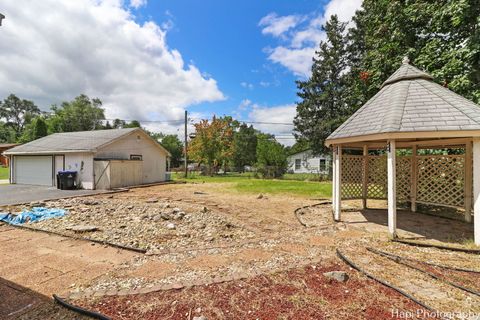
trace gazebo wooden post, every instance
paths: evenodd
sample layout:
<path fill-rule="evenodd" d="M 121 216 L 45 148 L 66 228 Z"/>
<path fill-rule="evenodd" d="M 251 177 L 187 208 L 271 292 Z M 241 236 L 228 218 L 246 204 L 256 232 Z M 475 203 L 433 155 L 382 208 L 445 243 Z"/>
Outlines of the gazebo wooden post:
<path fill-rule="evenodd" d="M 411 191 L 410 195 L 411 205 L 411 211 L 416 213 L 417 207 L 416 201 L 417 191 L 417 145 L 413 145 L 412 148 L 412 158 L 411 162 L 412 166 L 411 171 Z"/>
<path fill-rule="evenodd" d="M 476 245 L 480 245 L 480 139 L 476 137 L 473 141 L 473 190 L 474 198 L 473 196 L 474 210 L 474 241 Z"/>
<path fill-rule="evenodd" d="M 337 145 L 335 149 L 336 149 L 335 170 L 335 198 L 334 213 L 334 217 L 335 221 L 340 221 L 341 217 L 341 187 L 342 157 L 342 147 L 341 145 Z"/>
<path fill-rule="evenodd" d="M 336 157 L 337 159 L 336 150 L 336 146 L 333 146 L 332 151 L 332 213 L 335 214 L 336 210 L 336 189 L 337 185 L 336 180 Z"/>
<path fill-rule="evenodd" d="M 362 200 L 363 209 L 366 209 L 367 207 L 368 186 L 368 146 L 364 144 L 363 149 L 363 185 Z"/>
<path fill-rule="evenodd" d="M 473 171 L 472 164 L 472 142 L 466 142 L 465 151 L 464 179 L 465 193 L 464 195 L 465 199 L 464 201 L 465 205 L 465 222 L 471 222 L 472 218 L 471 214 L 472 204 L 472 194 L 473 196 L 472 185 L 473 180 L 472 177 Z"/>
<path fill-rule="evenodd" d="M 389 140 L 388 143 L 387 169 L 388 189 L 388 225 L 389 233 L 392 238 L 396 238 L 396 213 L 397 215 L 396 208 L 396 145 L 395 140 Z M 479 203 L 479 209 L 480 207 L 480 201 Z"/>

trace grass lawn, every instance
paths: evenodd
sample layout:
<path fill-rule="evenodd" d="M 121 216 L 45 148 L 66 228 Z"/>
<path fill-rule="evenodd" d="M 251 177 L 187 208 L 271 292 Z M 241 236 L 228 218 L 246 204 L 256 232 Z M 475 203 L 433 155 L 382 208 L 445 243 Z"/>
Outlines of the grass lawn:
<path fill-rule="evenodd" d="M 237 174 L 217 175 L 212 177 L 208 176 L 201 176 L 193 174 L 187 179 L 177 177 L 177 175 L 173 175 L 174 180 L 192 182 L 225 183 L 231 184 L 228 188 L 239 192 L 250 193 L 284 194 L 301 196 L 319 198 L 331 198 L 331 182 L 319 182 L 301 181 L 289 180 L 267 179 L 261 179 L 253 178 L 251 175 Z"/>
<path fill-rule="evenodd" d="M 0 167 L 0 180 L 9 179 L 9 168 Z"/>

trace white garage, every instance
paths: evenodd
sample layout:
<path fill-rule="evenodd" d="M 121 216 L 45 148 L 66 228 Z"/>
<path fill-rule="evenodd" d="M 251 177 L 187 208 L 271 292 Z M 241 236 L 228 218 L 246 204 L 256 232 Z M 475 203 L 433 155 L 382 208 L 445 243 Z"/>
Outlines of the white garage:
<path fill-rule="evenodd" d="M 51 186 L 53 182 L 53 165 L 52 156 L 15 156 L 14 159 L 14 167 L 13 167 L 15 179 L 17 184 L 25 184 L 44 185 Z"/>
<path fill-rule="evenodd" d="M 56 176 L 59 171 L 76 171 L 76 187 L 84 189 L 108 189 L 125 186 L 154 183 L 167 180 L 167 165 L 170 154 L 167 150 L 143 130 L 139 128 L 118 129 L 62 133 L 56 133 L 13 148 L 3 153 L 10 158 L 11 168 L 10 182 L 14 184 L 25 184 L 55 186 L 57 182 Z"/>

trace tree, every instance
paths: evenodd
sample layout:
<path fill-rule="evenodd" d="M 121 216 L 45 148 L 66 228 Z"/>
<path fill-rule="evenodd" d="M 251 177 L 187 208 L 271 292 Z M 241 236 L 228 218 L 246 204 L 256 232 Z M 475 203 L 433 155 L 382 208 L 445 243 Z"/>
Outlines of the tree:
<path fill-rule="evenodd" d="M 249 126 L 244 123 L 238 126 L 238 131 L 234 132 L 234 150 L 233 154 L 232 161 L 234 167 L 243 171 L 245 166 L 249 165 L 251 166 L 255 164 L 256 160 L 256 156 L 257 138 L 255 129 L 251 125 Z"/>
<path fill-rule="evenodd" d="M 44 118 L 40 116 L 35 118 L 26 126 L 24 131 L 22 135 L 19 140 L 22 143 L 24 143 L 32 141 L 48 135 L 48 127 L 46 122 Z"/>
<path fill-rule="evenodd" d="M 348 115 L 345 96 L 346 83 L 344 74 L 347 70 L 347 46 L 345 34 L 346 24 L 339 21 L 337 16 L 333 15 L 324 27 L 327 36 L 327 40 L 320 43 L 319 48 L 313 60 L 312 71 L 311 77 L 305 81 L 297 81 L 297 86 L 299 90 L 298 95 L 302 100 L 297 105 L 297 113 L 294 120 L 294 133 L 296 138 L 307 140 L 314 152 L 318 153 L 324 150 L 324 141 L 345 119 Z"/>
<path fill-rule="evenodd" d="M 283 146 L 274 139 L 274 136 L 266 134 L 259 134 L 257 137 L 257 146 L 256 150 L 257 158 L 257 169 L 260 174 L 265 178 L 277 178 L 282 176 L 286 171 L 288 165 L 287 160 L 287 155 Z"/>
<path fill-rule="evenodd" d="M 168 150 L 171 154 L 171 167 L 175 168 L 180 166 L 183 155 L 183 150 L 184 146 L 182 142 L 180 140 L 177 135 L 166 135 L 160 140 L 163 147 Z"/>
<path fill-rule="evenodd" d="M 82 94 L 74 99 L 73 101 L 67 102 L 63 102 L 60 107 L 52 106 L 53 115 L 49 119 L 48 124 L 51 132 L 62 132 L 85 131 L 95 130 L 103 128 L 102 122 L 105 118 L 102 103 L 98 98 L 91 99 L 87 96 Z"/>
<path fill-rule="evenodd" d="M 12 128 L 8 126 L 3 122 L 0 121 L 0 143 L 14 143 L 16 140 L 15 133 Z"/>
<path fill-rule="evenodd" d="M 15 94 L 10 94 L 4 101 L 0 103 L 0 119 L 2 118 L 6 120 L 5 126 L 10 127 L 13 131 L 16 139 L 20 137 L 26 125 L 30 123 L 31 119 L 41 113 L 39 108 L 31 101 L 18 98 Z"/>
<path fill-rule="evenodd" d="M 196 134 L 195 138 L 191 140 L 188 151 L 190 159 L 199 163 L 207 165 L 210 174 L 216 173 L 221 165 L 226 165 L 227 161 L 230 159 L 234 152 L 233 135 L 232 120 L 230 117 L 222 118 L 213 117 L 212 121 L 203 120 L 195 124 Z"/>

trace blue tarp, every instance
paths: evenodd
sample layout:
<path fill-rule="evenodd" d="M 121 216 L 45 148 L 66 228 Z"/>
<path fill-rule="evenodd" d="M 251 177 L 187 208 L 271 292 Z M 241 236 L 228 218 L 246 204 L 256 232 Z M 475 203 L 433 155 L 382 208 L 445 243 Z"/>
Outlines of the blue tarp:
<path fill-rule="evenodd" d="M 19 214 L 15 215 L 7 213 L 0 213 L 0 221 L 2 221 L 10 224 L 17 225 L 23 224 L 29 222 L 29 223 L 46 220 L 51 218 L 62 217 L 66 214 L 66 210 L 54 208 L 35 207 L 30 210 L 25 210 Z"/>

